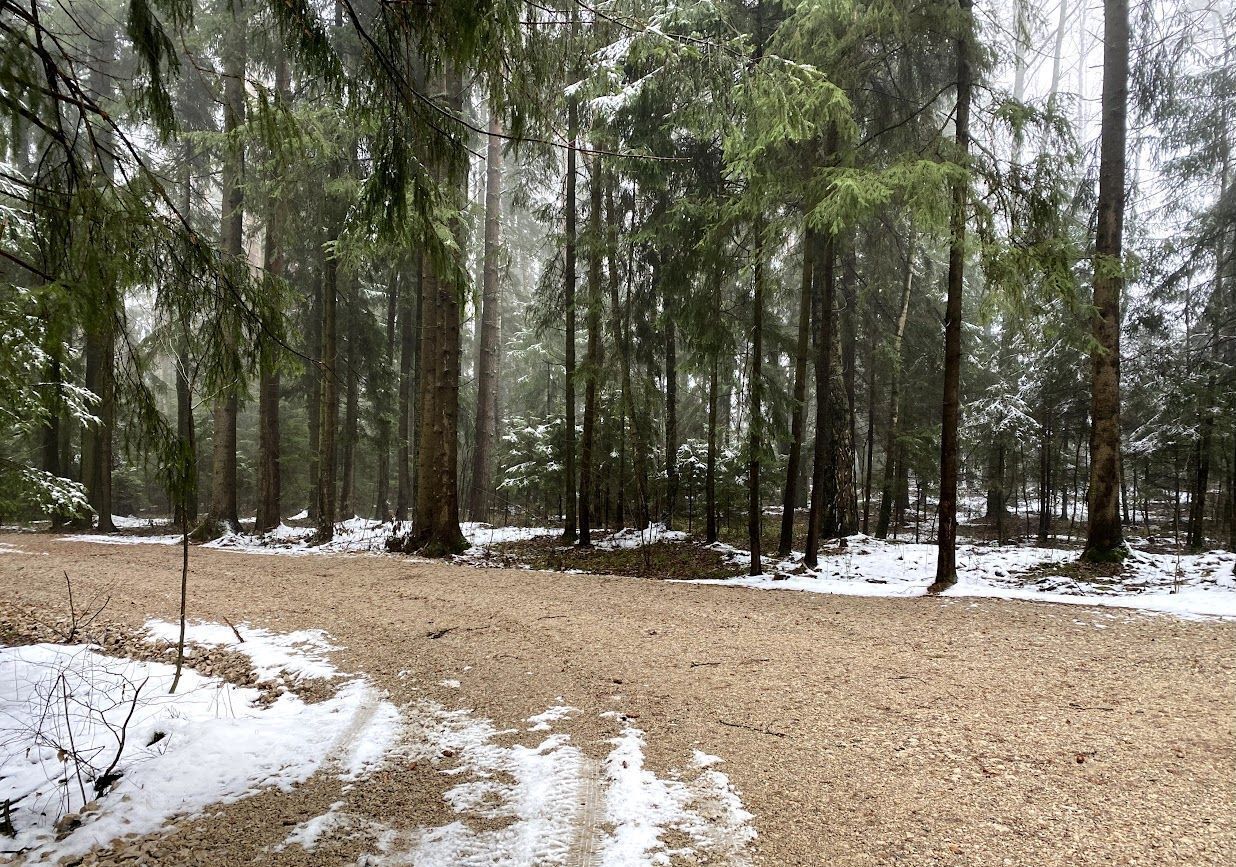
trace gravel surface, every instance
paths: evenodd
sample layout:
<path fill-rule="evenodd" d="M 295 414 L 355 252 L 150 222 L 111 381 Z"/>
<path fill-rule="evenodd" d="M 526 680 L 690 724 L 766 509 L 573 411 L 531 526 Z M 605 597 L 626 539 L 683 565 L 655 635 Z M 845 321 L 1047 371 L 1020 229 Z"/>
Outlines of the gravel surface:
<path fill-rule="evenodd" d="M 720 756 L 758 830 L 756 862 L 765 865 L 1228 865 L 1236 863 L 1236 688 L 1236 625 L 1098 609 L 993 600 L 876 599 L 682 585 L 635 579 L 462 567 L 376 556 L 266 556 L 194 549 L 189 609 L 193 617 L 280 629 L 325 628 L 344 649 L 334 655 L 341 669 L 366 673 L 398 703 L 429 697 L 515 727 L 561 700 L 582 712 L 557 726 L 594 759 L 604 758 L 617 723 L 600 713 L 619 710 L 647 733 L 647 766 L 663 774 L 697 749 Z M 278 848 L 293 826 L 343 799 L 348 811 L 402 830 L 453 820 L 440 795 L 450 782 L 429 762 L 406 760 L 347 790 L 322 774 L 291 794 L 265 792 L 180 825 L 163 838 L 127 841 L 85 863 L 352 864 L 368 848 L 363 828 L 337 828 L 310 854 L 298 846 Z M 150 616 L 174 618 L 179 577 L 179 549 L 154 545 L 110 546 L 59 541 L 47 535 L 7 534 L 0 541 L 21 550 L 0 555 L 0 604 L 64 611 L 64 570 L 80 596 L 111 593 L 107 618 L 136 625 Z"/>

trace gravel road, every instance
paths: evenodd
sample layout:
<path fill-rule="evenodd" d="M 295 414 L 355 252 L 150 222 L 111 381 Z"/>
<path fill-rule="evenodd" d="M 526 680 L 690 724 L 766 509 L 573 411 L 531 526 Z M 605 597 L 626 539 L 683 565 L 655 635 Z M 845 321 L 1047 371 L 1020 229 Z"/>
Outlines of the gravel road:
<path fill-rule="evenodd" d="M 366 673 L 399 704 L 427 696 L 514 727 L 560 700 L 582 711 L 561 726 L 592 759 L 604 758 L 615 727 L 604 711 L 620 711 L 646 732 L 648 767 L 665 774 L 696 749 L 719 756 L 759 830 L 754 860 L 761 865 L 1155 865 L 1228 865 L 1236 863 L 1236 625 L 1089 608 L 1006 601 L 837 597 L 606 577 L 463 567 L 377 556 L 268 556 L 193 549 L 189 609 L 195 618 L 249 622 L 274 629 L 323 628 L 344 648 L 335 657 L 341 669 Z M 337 779 L 315 778 L 293 794 L 267 792 L 180 824 L 172 834 L 128 846 L 149 864 L 353 864 L 366 848 L 363 833 L 326 840 L 311 854 L 297 846 L 277 848 L 292 826 L 343 799 L 349 811 L 404 829 L 452 821 L 440 773 L 422 763 L 400 763 L 341 794 Z M 33 534 L 6 534 L 0 541 L 17 549 L 0 554 L 0 604 L 64 608 L 63 571 L 70 573 L 78 596 L 110 591 L 109 617 L 138 625 L 148 616 L 175 617 L 180 549 L 172 546 L 89 544 Z"/>

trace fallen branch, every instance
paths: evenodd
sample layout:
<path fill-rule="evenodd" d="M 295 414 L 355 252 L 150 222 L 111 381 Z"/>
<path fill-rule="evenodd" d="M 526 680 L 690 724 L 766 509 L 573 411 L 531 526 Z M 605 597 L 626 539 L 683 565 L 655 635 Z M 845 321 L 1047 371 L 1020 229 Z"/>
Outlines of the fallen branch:
<path fill-rule="evenodd" d="M 458 631 L 466 633 L 468 632 L 485 631 L 491 628 L 487 625 L 485 626 L 471 627 L 453 626 L 431 631 L 425 634 L 427 639 L 435 640 L 453 632 Z"/>
<path fill-rule="evenodd" d="M 1108 712 L 1117 710 L 1113 707 L 1105 706 L 1085 706 L 1071 701 L 1068 706 L 1073 709 L 1082 710 L 1109 711 Z"/>
<path fill-rule="evenodd" d="M 733 722 L 721 719 L 716 719 L 719 724 L 729 727 L 743 729 L 763 734 L 780 738 L 784 738 L 788 736 L 786 732 L 780 732 L 766 728 L 762 728 L 740 723 Z"/>
<path fill-rule="evenodd" d="M 231 628 L 239 643 L 244 643 L 245 640 L 237 628 L 226 616 L 222 616 L 222 618 L 227 625 Z"/>

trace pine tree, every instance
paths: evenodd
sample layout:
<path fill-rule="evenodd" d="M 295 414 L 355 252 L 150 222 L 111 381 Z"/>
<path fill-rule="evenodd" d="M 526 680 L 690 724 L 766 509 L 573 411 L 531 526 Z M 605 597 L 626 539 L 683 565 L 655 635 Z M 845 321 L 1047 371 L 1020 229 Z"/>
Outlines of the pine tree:
<path fill-rule="evenodd" d="M 258 505 L 254 529 L 260 532 L 276 528 L 281 522 L 281 458 L 280 423 L 281 377 L 280 373 L 281 347 L 268 337 L 261 340 L 260 353 L 259 388 Z M 273 203 L 264 235 L 263 268 L 267 276 L 278 279 L 284 274 L 285 255 L 280 237 L 287 217 L 278 204 Z M 286 109 L 290 98 L 289 67 L 282 52 L 275 62 L 275 94 L 281 108 Z"/>
<path fill-rule="evenodd" d="M 420 372 L 418 441 L 416 502 L 412 534 L 402 543 L 405 551 L 418 551 L 427 556 L 446 556 L 463 551 L 467 545 L 459 525 L 458 446 L 461 305 L 459 252 L 463 247 L 461 212 L 466 174 L 457 157 L 443 156 L 434 167 L 450 215 L 448 227 L 455 241 L 452 252 L 422 259 L 421 285 Z M 462 109 L 463 87 L 461 71 L 449 67 L 438 76 L 434 94 L 446 108 L 457 116 Z"/>
<path fill-rule="evenodd" d="M 500 231 L 502 192 L 502 128 L 499 117 L 491 110 L 489 122 L 486 167 L 482 312 L 477 367 L 477 405 L 474 450 L 469 499 L 469 514 L 472 521 L 487 521 L 489 517 L 489 491 L 493 484 L 493 455 L 496 443 L 498 416 L 498 379 L 500 364 L 500 308 L 502 301 L 499 277 Z"/>
<path fill-rule="evenodd" d="M 247 58 L 246 29 L 246 8 L 240 0 L 231 5 L 230 19 L 223 43 L 224 134 L 227 138 L 222 171 L 223 197 L 220 234 L 222 254 L 236 264 L 244 260 L 244 149 L 237 136 L 246 116 L 245 89 Z M 214 430 L 210 509 L 203 532 L 210 538 L 221 530 L 235 532 L 240 529 L 237 496 L 237 420 L 241 387 L 241 370 L 234 370 L 213 404 Z M 222 333 L 219 337 L 229 353 L 235 353 L 239 342 L 239 323 L 230 315 L 219 322 Z"/>
<path fill-rule="evenodd" d="M 592 168 L 589 189 L 588 265 L 586 307 L 587 346 L 584 370 L 585 399 L 579 470 L 578 519 L 578 545 L 584 548 L 591 547 L 593 486 L 595 469 L 594 448 L 596 437 L 598 402 L 598 384 L 601 368 L 601 305 L 601 222 L 603 177 L 600 157 L 594 157 L 591 162 Z"/>
<path fill-rule="evenodd" d="M 574 542 L 577 536 L 576 489 L 576 405 L 575 401 L 576 359 L 576 289 L 577 209 L 576 196 L 578 109 L 575 98 L 568 96 L 565 191 L 564 195 L 563 294 L 565 325 L 564 360 L 564 426 L 563 459 L 564 467 L 562 496 L 564 504 L 564 527 L 562 537 L 565 542 Z"/>
<path fill-rule="evenodd" d="M 1083 559 L 1095 562 L 1122 558 L 1126 550 L 1119 512 L 1120 414 L 1120 298 L 1124 283 L 1122 256 L 1128 92 L 1129 32 L 1127 0 L 1104 0 L 1103 87 L 1097 230 L 1095 246 L 1092 332 L 1093 336 L 1090 462 L 1087 539 Z"/>
<path fill-rule="evenodd" d="M 882 539 L 887 537 L 893 507 L 897 444 L 899 431 L 900 395 L 902 356 L 902 346 L 908 320 L 914 273 L 915 242 L 911 237 L 906 253 L 899 310 L 891 347 L 891 366 L 888 385 L 888 410 L 884 448 L 885 459 L 879 513 L 875 536 Z"/>
<path fill-rule="evenodd" d="M 798 316 L 798 329 L 795 355 L 790 451 L 788 456 L 782 508 L 782 519 L 778 550 L 780 557 L 788 556 L 792 550 L 795 510 L 798 503 L 798 483 L 800 472 L 800 463 L 806 427 L 806 405 L 807 365 L 809 354 L 811 303 L 814 272 L 813 261 L 815 242 L 814 233 L 808 230 L 803 233 L 802 246 L 802 276 Z"/>
<path fill-rule="evenodd" d="M 962 295 L 964 290 L 965 249 L 969 183 L 966 179 L 954 181 L 945 321 L 944 390 L 941 433 L 940 484 L 937 539 L 938 555 L 935 579 L 928 592 L 938 593 L 956 583 L 957 490 L 959 467 L 959 444 Z M 969 154 L 970 140 L 969 120 L 972 82 L 971 58 L 972 18 L 972 0 L 959 0 L 961 15 L 956 46 L 957 62 L 957 98 L 955 122 L 958 159 L 964 163 Z"/>

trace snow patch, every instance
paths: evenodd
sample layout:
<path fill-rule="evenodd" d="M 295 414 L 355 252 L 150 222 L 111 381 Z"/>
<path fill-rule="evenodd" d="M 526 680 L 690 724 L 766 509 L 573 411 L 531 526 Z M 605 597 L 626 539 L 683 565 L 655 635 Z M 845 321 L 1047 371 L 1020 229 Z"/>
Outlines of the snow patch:
<path fill-rule="evenodd" d="M 528 717 L 526 721 L 531 724 L 528 732 L 547 731 L 551 729 L 553 723 L 566 719 L 579 712 L 577 708 L 560 704 L 552 707 L 541 713 Z"/>
<path fill-rule="evenodd" d="M 441 774 L 460 779 L 443 797 L 460 818 L 441 826 L 404 832 L 388 829 L 375 835 L 379 851 L 360 859 L 366 865 L 416 864 L 420 867 L 540 867 L 544 865 L 595 864 L 604 867 L 649 867 L 669 864 L 672 857 L 687 857 L 702 863 L 744 867 L 749 864 L 748 850 L 756 835 L 751 818 L 725 775 L 710 768 L 721 760 L 697 752 L 686 774 L 675 771 L 665 780 L 644 766 L 644 733 L 628 726 L 610 742 L 613 748 L 601 764 L 592 760 L 563 733 L 552 734 L 535 744 L 509 743 L 518 732 L 498 730 L 491 721 L 463 709 L 450 710 L 432 701 L 421 701 L 409 714 L 408 759 L 433 763 Z M 568 717 L 577 710 L 560 704 L 527 719 L 536 726 Z M 673 832 L 679 845 L 672 848 L 666 838 Z"/>
<path fill-rule="evenodd" d="M 333 539 L 323 544 L 313 544 L 318 529 L 311 527 L 295 527 L 282 523 L 272 530 L 259 534 L 230 533 L 206 543 L 201 547 L 250 553 L 296 555 L 317 554 L 366 553 L 384 553 L 386 538 L 391 534 L 391 523 L 355 517 L 336 524 Z"/>
<path fill-rule="evenodd" d="M 60 537 L 62 541 L 83 542 L 96 544 L 119 545 L 139 545 L 144 544 L 167 545 L 177 545 L 182 543 L 184 537 L 180 534 L 172 535 L 131 535 L 81 534 L 68 534 Z"/>
<path fill-rule="evenodd" d="M 752 815 L 742 808 L 740 800 L 725 774 L 700 766 L 698 750 L 695 765 L 701 771 L 693 780 L 662 779 L 644 767 L 644 732 L 628 725 L 612 743 L 616 746 L 604 762 L 609 788 L 606 800 L 606 819 L 614 828 L 603 841 L 600 863 L 606 867 L 639 867 L 650 864 L 669 864 L 671 858 L 703 853 L 729 864 L 749 864 L 746 851 L 756 835 L 751 823 Z M 690 845 L 671 849 L 663 838 L 670 830 L 679 832 L 690 841 Z"/>
<path fill-rule="evenodd" d="M 112 515 L 112 523 L 118 529 L 150 528 L 166 519 L 140 518 L 132 515 L 126 516 Z"/>
<path fill-rule="evenodd" d="M 942 595 L 946 597 L 980 597 L 1120 608 L 1185 616 L 1236 617 L 1236 554 L 1222 552 L 1188 555 L 1157 554 L 1135 549 L 1126 561 L 1123 574 L 1113 579 L 1088 581 L 1061 575 L 1029 575 L 1042 567 L 1075 562 L 1077 551 L 1050 548 L 962 544 L 957 549 L 958 583 Z M 831 547 L 821 551 L 818 570 L 813 571 L 804 566 L 801 553 L 781 561 L 765 557 L 764 575 L 717 579 L 691 579 L 683 583 L 722 584 L 756 588 L 881 597 L 920 597 L 935 579 L 936 545 L 887 542 L 858 534 L 847 538 L 843 547 Z M 750 553 L 724 544 L 709 546 L 722 553 L 736 566 L 748 564 Z"/>
<path fill-rule="evenodd" d="M 326 813 L 297 824 L 282 843 L 273 848 L 277 853 L 292 845 L 298 845 L 307 850 L 313 849 L 324 835 L 339 828 L 352 824 L 350 817 L 340 812 L 345 802 L 337 801 L 330 805 Z"/>
<path fill-rule="evenodd" d="M 312 704 L 286 693 L 265 708 L 257 703 L 261 693 L 184 669 L 176 694 L 168 695 L 175 669 L 168 664 L 107 657 L 85 646 L 43 644 L 0 649 L 0 798 L 11 801 L 16 835 L 11 847 L 27 850 L 27 863 L 48 863 L 102 846 L 123 835 L 154 833 L 179 815 L 196 815 L 212 804 L 233 802 L 268 787 L 286 791 L 324 768 L 348 780 L 373 767 L 391 749 L 402 729 L 398 711 L 366 680 L 347 681 L 331 698 Z M 110 786 L 104 773 L 116 762 Z M 314 671 L 321 663 L 310 660 L 303 668 Z M 60 831 L 54 825 L 68 815 Z"/>
<path fill-rule="evenodd" d="M 247 656 L 260 679 L 274 678 L 283 673 L 296 678 L 333 678 L 341 676 L 341 672 L 327 659 L 326 654 L 337 649 L 322 630 L 299 630 L 288 633 L 276 633 L 242 623 L 234 627 L 217 623 L 195 622 L 187 624 L 186 639 L 187 644 L 209 647 L 226 647 Z M 177 623 L 151 618 L 144 625 L 150 640 L 176 643 L 180 628 Z"/>

